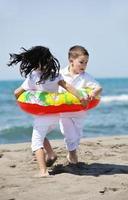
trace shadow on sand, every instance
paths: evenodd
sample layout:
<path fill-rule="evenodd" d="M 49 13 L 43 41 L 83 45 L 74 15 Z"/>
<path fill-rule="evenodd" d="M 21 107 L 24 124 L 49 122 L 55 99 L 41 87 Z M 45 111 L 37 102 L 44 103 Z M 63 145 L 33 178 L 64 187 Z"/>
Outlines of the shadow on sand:
<path fill-rule="evenodd" d="M 84 162 L 80 162 L 77 164 L 64 164 L 66 165 L 60 164 L 56 165 L 51 168 L 50 174 L 54 175 L 64 173 L 68 173 L 76 175 L 80 175 L 80 176 L 84 175 L 95 176 L 105 175 L 120 174 L 127 174 L 128 172 L 128 166 L 126 165 L 109 164 L 94 163 L 92 164 L 85 164 Z"/>

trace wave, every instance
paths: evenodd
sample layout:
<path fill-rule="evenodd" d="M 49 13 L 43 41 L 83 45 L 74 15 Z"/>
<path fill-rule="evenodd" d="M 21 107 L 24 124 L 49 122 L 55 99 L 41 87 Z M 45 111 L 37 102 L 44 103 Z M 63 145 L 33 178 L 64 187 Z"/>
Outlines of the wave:
<path fill-rule="evenodd" d="M 101 102 L 107 103 L 110 102 L 127 102 L 128 104 L 128 95 L 124 94 L 120 95 L 116 95 L 110 96 L 102 96 L 101 98 Z"/>
<path fill-rule="evenodd" d="M 20 127 L 15 126 L 13 127 L 9 127 L 11 128 L 7 127 L 9 128 L 0 129 L 0 144 L 14 143 L 23 142 L 30 142 L 31 140 L 32 131 L 32 127 L 31 126 L 29 127 L 24 127 L 18 126 Z M 50 133 L 52 133 L 47 135 L 49 139 L 62 139 L 63 137 L 58 128 L 55 129 L 50 132 Z"/>
<path fill-rule="evenodd" d="M 32 129 L 31 127 L 11 127 L 9 128 L 10 127 L 0 130 L 0 144 L 9 143 L 25 142 L 30 141 Z"/>

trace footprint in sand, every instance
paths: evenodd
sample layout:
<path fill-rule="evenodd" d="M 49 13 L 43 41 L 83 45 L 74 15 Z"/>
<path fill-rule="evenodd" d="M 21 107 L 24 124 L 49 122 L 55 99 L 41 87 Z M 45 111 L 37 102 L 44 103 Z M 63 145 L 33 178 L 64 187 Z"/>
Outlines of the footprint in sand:
<path fill-rule="evenodd" d="M 0 153 L 0 158 L 1 158 L 5 155 L 3 153 Z"/>
<path fill-rule="evenodd" d="M 99 193 L 104 194 L 107 192 L 111 191 L 115 192 L 119 190 L 119 188 L 116 188 L 104 187 L 104 189 L 99 191 Z"/>

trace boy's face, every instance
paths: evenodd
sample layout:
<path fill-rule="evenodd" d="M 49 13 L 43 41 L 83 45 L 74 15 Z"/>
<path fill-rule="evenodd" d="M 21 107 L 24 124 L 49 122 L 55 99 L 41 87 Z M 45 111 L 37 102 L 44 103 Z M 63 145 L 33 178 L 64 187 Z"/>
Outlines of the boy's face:
<path fill-rule="evenodd" d="M 89 57 L 85 55 L 82 55 L 80 56 L 75 59 L 73 59 L 70 61 L 71 65 L 72 66 L 70 66 L 73 73 L 76 74 L 80 74 L 85 71 L 88 61 Z"/>

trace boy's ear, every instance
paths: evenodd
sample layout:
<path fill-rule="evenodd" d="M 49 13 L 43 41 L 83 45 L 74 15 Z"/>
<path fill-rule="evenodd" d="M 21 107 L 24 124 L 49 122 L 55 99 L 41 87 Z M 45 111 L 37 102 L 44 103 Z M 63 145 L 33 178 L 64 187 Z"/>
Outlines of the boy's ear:
<path fill-rule="evenodd" d="M 73 63 L 73 59 L 69 59 L 69 62 L 72 63 Z"/>

